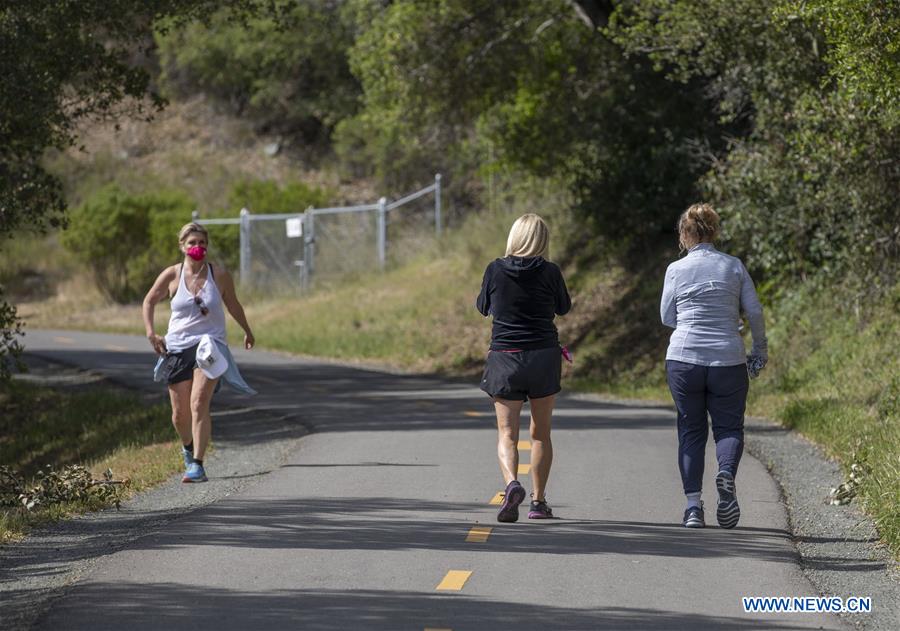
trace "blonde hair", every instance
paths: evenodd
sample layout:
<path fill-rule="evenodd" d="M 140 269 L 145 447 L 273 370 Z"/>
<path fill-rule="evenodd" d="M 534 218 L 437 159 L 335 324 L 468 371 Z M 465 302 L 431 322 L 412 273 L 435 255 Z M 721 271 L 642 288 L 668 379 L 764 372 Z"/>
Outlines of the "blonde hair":
<path fill-rule="evenodd" d="M 209 237 L 208 232 L 201 224 L 194 222 L 186 224 L 180 229 L 178 237 L 180 245 L 184 243 L 191 233 L 198 233 L 203 235 L 209 245 Z"/>
<path fill-rule="evenodd" d="M 548 225 L 539 215 L 528 213 L 518 218 L 514 223 L 509 233 L 506 251 L 506 256 L 529 257 L 539 257 L 547 258 L 549 254 L 550 233 Z"/>
<path fill-rule="evenodd" d="M 720 217 L 709 203 L 698 203 L 690 206 L 679 218 L 677 228 L 679 235 L 679 246 L 681 250 L 687 250 L 702 242 L 713 242 L 718 238 L 720 226 Z"/>

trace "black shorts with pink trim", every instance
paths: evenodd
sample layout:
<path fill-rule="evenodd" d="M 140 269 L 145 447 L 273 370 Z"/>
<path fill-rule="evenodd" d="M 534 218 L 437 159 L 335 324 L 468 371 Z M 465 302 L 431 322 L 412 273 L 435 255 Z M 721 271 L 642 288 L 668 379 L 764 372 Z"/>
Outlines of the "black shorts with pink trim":
<path fill-rule="evenodd" d="M 489 351 L 480 387 L 491 397 L 501 399 L 522 401 L 550 396 L 560 392 L 562 360 L 560 346 L 530 350 L 508 351 Z"/>

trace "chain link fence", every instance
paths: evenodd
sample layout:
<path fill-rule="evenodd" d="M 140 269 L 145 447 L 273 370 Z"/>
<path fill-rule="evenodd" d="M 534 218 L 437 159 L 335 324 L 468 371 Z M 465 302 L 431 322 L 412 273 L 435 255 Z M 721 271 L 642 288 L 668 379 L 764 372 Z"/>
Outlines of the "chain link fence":
<path fill-rule="evenodd" d="M 431 246 L 441 232 L 441 177 L 438 173 L 433 184 L 394 201 L 383 198 L 376 203 L 345 207 L 313 208 L 274 214 L 254 214 L 250 208 L 243 208 L 238 218 L 200 218 L 195 211 L 194 220 L 210 229 L 210 255 L 237 270 L 240 284 L 256 292 L 269 294 L 304 291 L 321 282 L 329 282 L 401 262 Z"/>

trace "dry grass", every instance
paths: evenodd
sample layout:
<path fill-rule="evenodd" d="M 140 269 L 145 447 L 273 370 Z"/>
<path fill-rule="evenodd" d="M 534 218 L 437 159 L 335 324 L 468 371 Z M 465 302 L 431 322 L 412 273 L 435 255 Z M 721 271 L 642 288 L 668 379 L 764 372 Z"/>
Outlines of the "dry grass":
<path fill-rule="evenodd" d="M 121 333 L 143 334 L 144 330 L 141 317 L 141 308 L 140 304 L 122 305 L 114 303 L 105 298 L 96 287 L 88 274 L 81 272 L 76 272 L 69 278 L 60 282 L 55 295 L 42 300 L 24 301 L 17 304 L 18 313 L 29 328 L 79 329 Z M 169 314 L 168 303 L 158 305 L 156 316 L 157 330 L 164 330 Z"/>
<path fill-rule="evenodd" d="M 373 275 L 303 299 L 252 304 L 248 306 L 248 313 L 261 346 L 308 355 L 317 355 L 356 360 L 378 360 L 425 372 L 471 370 L 474 357 L 482 357 L 489 335 L 489 327 L 472 307 L 480 278 L 472 278 L 464 266 L 452 261 L 442 260 L 419 263 L 381 275 Z"/>

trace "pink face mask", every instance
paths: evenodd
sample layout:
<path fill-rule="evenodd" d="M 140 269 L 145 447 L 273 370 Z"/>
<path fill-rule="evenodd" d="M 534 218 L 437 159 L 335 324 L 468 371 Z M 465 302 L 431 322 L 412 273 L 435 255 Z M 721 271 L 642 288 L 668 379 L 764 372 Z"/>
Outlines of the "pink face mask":
<path fill-rule="evenodd" d="M 205 257 L 207 252 L 207 248 L 200 246 L 192 246 L 186 252 L 188 256 L 197 261 L 202 261 Z"/>

